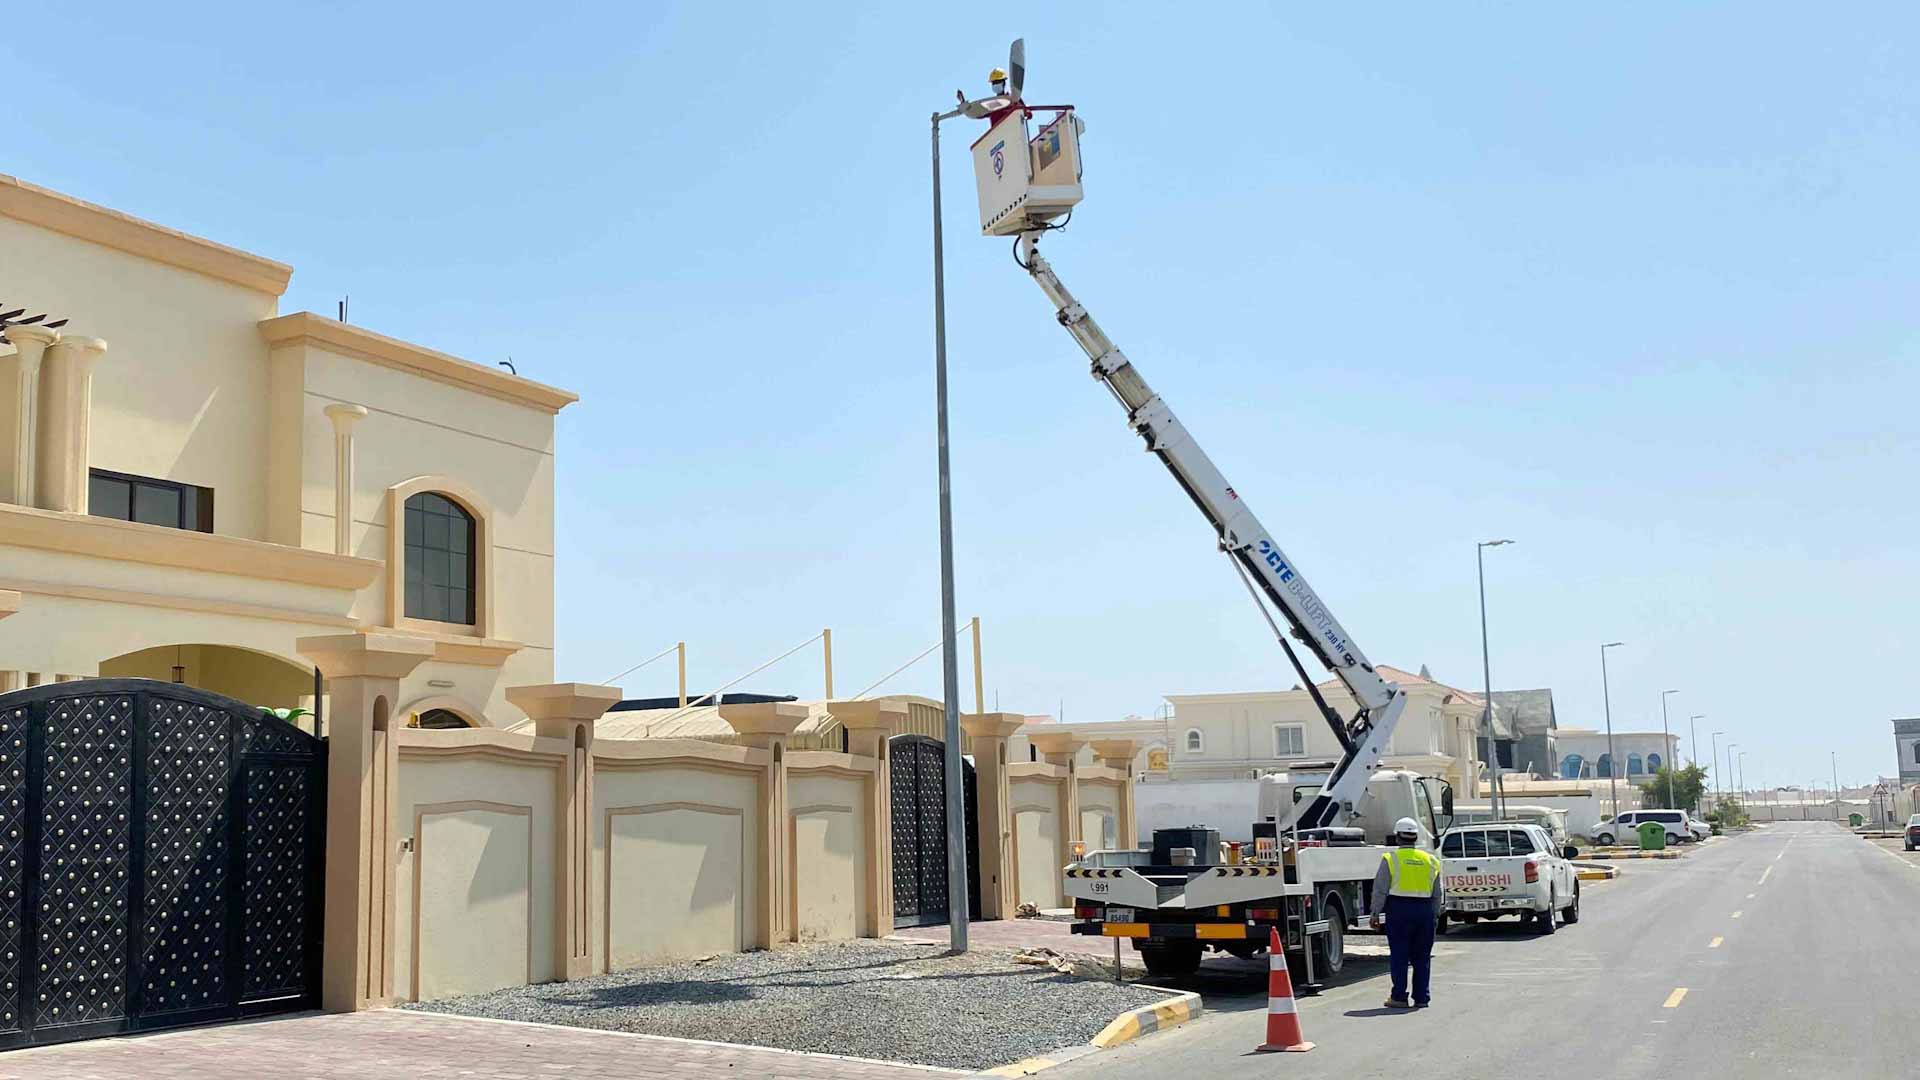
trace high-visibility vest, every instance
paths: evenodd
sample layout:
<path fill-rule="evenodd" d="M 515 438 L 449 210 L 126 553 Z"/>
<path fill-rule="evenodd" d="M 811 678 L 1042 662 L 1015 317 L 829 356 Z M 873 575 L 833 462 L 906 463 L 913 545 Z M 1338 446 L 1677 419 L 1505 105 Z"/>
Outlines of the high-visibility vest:
<path fill-rule="evenodd" d="M 1432 854 L 1415 847 L 1397 847 L 1383 855 L 1388 864 L 1391 877 L 1390 896 L 1429 898 L 1435 881 L 1440 872 L 1439 860 Z"/>

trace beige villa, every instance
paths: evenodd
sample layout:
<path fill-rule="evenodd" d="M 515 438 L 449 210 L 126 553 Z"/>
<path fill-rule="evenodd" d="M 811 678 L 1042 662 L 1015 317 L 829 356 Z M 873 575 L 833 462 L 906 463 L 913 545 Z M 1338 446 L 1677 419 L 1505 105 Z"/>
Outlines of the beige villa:
<path fill-rule="evenodd" d="M 576 395 L 311 312 L 279 313 L 291 267 L 0 175 L 0 316 L 10 316 L 0 348 L 0 590 L 18 594 L 17 611 L 0 623 L 0 691 L 87 676 L 136 676 L 180 682 L 269 707 L 314 707 L 315 669 L 294 647 L 298 638 L 374 629 L 430 643 L 433 655 L 402 682 L 398 712 L 411 724 L 501 726 L 525 716 L 504 697 L 507 686 L 549 683 L 553 673 L 554 418 Z"/>

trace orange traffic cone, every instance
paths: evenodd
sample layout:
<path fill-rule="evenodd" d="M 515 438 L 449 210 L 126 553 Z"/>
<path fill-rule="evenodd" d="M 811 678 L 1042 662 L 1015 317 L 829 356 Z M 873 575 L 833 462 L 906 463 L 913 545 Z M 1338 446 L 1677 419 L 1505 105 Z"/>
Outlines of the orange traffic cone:
<path fill-rule="evenodd" d="M 1312 1050 L 1315 1044 L 1305 1041 L 1298 1017 L 1284 948 L 1276 928 L 1270 932 L 1270 959 L 1269 992 L 1266 1042 L 1257 1048 L 1257 1052 L 1304 1052 Z"/>

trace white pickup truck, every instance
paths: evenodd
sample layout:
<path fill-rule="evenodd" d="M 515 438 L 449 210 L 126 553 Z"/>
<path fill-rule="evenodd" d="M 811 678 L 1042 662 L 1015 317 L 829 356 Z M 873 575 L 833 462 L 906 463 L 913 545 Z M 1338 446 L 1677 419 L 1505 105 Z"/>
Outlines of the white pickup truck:
<path fill-rule="evenodd" d="M 1439 849 L 1443 865 L 1446 920 L 1468 923 L 1515 914 L 1541 934 L 1552 934 L 1561 922 L 1571 925 L 1579 920 L 1580 890 L 1578 877 L 1570 861 L 1578 852 L 1572 847 L 1559 849 L 1541 826 L 1512 821 L 1452 827 L 1442 836 Z"/>

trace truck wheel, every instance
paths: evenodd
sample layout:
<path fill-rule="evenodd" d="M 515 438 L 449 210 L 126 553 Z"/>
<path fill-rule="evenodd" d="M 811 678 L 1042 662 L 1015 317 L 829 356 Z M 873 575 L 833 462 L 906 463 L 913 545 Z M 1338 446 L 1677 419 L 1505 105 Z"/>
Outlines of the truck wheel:
<path fill-rule="evenodd" d="M 1346 916 L 1343 902 L 1336 891 L 1330 890 L 1322 895 L 1319 910 L 1329 927 L 1328 932 L 1313 936 L 1309 947 L 1314 949 L 1314 969 L 1316 977 L 1323 979 L 1339 973 L 1344 965 L 1344 935 L 1346 927 Z"/>
<path fill-rule="evenodd" d="M 1574 884 L 1573 895 L 1571 902 L 1565 909 L 1563 913 L 1563 922 L 1568 925 L 1576 924 L 1579 920 L 1580 906 L 1580 887 L 1577 879 Z"/>
<path fill-rule="evenodd" d="M 1169 942 L 1163 944 L 1139 946 L 1139 951 L 1143 964 L 1149 973 L 1156 976 L 1188 976 L 1196 972 L 1201 962 L 1202 950 L 1198 943 Z"/>
<path fill-rule="evenodd" d="M 1557 899 L 1550 890 L 1549 903 L 1546 910 L 1533 912 L 1534 928 L 1536 933 L 1543 936 L 1553 934 L 1557 928 Z"/>

